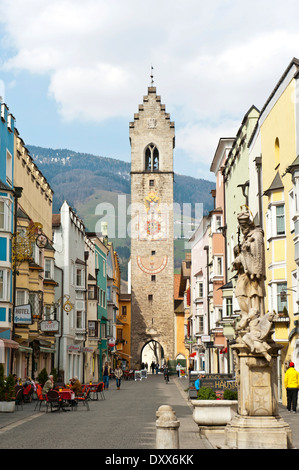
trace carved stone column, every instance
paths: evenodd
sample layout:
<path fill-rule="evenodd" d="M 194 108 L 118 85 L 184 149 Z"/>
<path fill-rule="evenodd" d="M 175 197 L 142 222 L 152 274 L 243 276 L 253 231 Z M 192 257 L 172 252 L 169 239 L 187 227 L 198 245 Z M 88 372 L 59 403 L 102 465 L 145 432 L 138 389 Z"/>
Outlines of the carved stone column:
<path fill-rule="evenodd" d="M 287 449 L 292 447 L 292 433 L 290 427 L 279 415 L 278 411 L 277 388 L 277 358 L 279 347 L 274 342 L 271 354 L 272 358 L 270 362 L 265 359 L 262 355 L 255 353 L 249 353 L 247 346 L 240 344 L 236 344 L 232 347 L 237 355 L 237 361 L 239 368 L 238 380 L 239 384 L 238 403 L 238 413 L 232 421 L 225 427 L 225 446 L 230 448 L 245 449 Z"/>

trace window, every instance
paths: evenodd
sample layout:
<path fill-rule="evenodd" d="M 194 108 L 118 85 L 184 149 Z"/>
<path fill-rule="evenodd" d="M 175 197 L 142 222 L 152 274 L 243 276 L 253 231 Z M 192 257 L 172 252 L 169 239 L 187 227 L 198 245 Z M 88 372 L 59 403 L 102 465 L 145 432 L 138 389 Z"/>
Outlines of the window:
<path fill-rule="evenodd" d="M 127 314 L 127 306 L 122 306 L 122 316 L 126 316 Z"/>
<path fill-rule="evenodd" d="M 29 292 L 29 304 L 31 305 L 32 317 L 35 318 L 41 318 L 41 317 L 43 310 L 43 293 L 41 292 Z"/>
<path fill-rule="evenodd" d="M 123 338 L 123 333 L 122 329 L 118 328 L 117 331 L 117 342 L 119 342 L 117 343 L 122 342 Z"/>
<path fill-rule="evenodd" d="M 76 313 L 76 328 L 79 329 L 83 329 L 84 325 L 83 320 L 83 314 L 84 312 L 80 310 L 77 310 Z"/>
<path fill-rule="evenodd" d="M 0 230 L 11 231 L 11 221 L 12 205 L 10 199 L 0 198 Z"/>
<path fill-rule="evenodd" d="M 218 230 L 222 225 L 222 217 L 218 215 L 216 217 L 216 230 Z"/>
<path fill-rule="evenodd" d="M 10 285 L 10 278 L 9 271 L 6 269 L 0 269 L 0 300 L 5 301 L 9 301 Z"/>
<path fill-rule="evenodd" d="M 47 320 L 52 320 L 54 319 L 54 315 L 52 311 L 52 309 L 50 305 L 45 305 L 44 310 L 44 319 Z"/>
<path fill-rule="evenodd" d="M 156 281 L 156 275 L 151 275 L 151 281 L 154 282 Z"/>
<path fill-rule="evenodd" d="M 149 185 L 150 187 L 154 187 L 154 180 L 152 179 L 150 180 L 149 181 Z"/>
<path fill-rule="evenodd" d="M 25 291 L 17 290 L 16 293 L 16 305 L 18 306 L 25 305 L 26 303 L 26 293 Z"/>
<path fill-rule="evenodd" d="M 84 270 L 81 268 L 76 268 L 76 286 L 79 287 L 84 287 Z"/>
<path fill-rule="evenodd" d="M 233 313 L 233 305 L 232 298 L 230 297 L 225 299 L 226 301 L 226 316 L 231 316 Z"/>
<path fill-rule="evenodd" d="M 91 300 L 97 300 L 97 286 L 93 285 L 89 285 L 88 288 L 88 299 Z"/>
<path fill-rule="evenodd" d="M 5 202 L 2 200 L 0 200 L 0 229 L 2 229 L 2 231 L 5 227 L 5 209 L 4 211 L 5 206 Z"/>
<path fill-rule="evenodd" d="M 203 282 L 197 282 L 197 296 L 198 298 L 202 298 L 203 296 Z"/>
<path fill-rule="evenodd" d="M 151 251 L 151 255 L 154 256 L 155 256 L 156 252 L 155 251 Z"/>
<path fill-rule="evenodd" d="M 106 323 L 102 323 L 100 327 L 101 329 L 101 339 L 107 338 L 107 325 Z"/>
<path fill-rule="evenodd" d="M 159 169 L 159 152 L 157 148 L 154 144 L 149 144 L 146 149 L 145 152 L 145 170 L 147 171 L 151 171 L 151 172 L 160 170 Z"/>
<path fill-rule="evenodd" d="M 148 296 L 148 301 L 153 301 L 153 296 L 154 295 L 150 294 Z"/>
<path fill-rule="evenodd" d="M 44 271 L 44 278 L 47 279 L 53 279 L 53 260 L 51 259 L 45 259 L 45 261 L 44 266 L 45 264 Z"/>
<path fill-rule="evenodd" d="M 277 235 L 284 235 L 285 233 L 285 220 L 284 205 L 278 205 L 280 206 L 276 206 L 276 231 Z"/>
<path fill-rule="evenodd" d="M 97 337 L 98 335 L 98 323 L 95 321 L 88 321 L 88 336 L 91 337 Z"/>
<path fill-rule="evenodd" d="M 287 283 L 285 282 L 281 283 L 278 283 L 277 286 L 277 309 L 278 313 L 283 313 L 286 308 L 286 310 L 288 309 L 287 296 Z"/>
<path fill-rule="evenodd" d="M 215 260 L 215 275 L 218 276 L 222 276 L 223 274 L 223 260 L 222 256 L 217 256 Z"/>
<path fill-rule="evenodd" d="M 7 149 L 6 154 L 6 181 L 11 187 L 12 185 L 12 177 L 13 179 L 12 172 L 12 156 L 11 154 Z"/>

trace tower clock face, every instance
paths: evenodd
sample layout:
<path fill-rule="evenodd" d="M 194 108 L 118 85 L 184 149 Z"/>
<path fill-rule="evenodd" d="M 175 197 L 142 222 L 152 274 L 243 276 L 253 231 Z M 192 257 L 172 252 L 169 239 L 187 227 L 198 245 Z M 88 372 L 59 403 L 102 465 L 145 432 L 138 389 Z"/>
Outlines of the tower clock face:
<path fill-rule="evenodd" d="M 145 257 L 137 256 L 137 264 L 140 269 L 144 272 L 148 274 L 157 274 L 163 271 L 167 265 L 168 259 L 168 258 L 165 254 L 165 256 L 156 257 L 156 256 Z"/>

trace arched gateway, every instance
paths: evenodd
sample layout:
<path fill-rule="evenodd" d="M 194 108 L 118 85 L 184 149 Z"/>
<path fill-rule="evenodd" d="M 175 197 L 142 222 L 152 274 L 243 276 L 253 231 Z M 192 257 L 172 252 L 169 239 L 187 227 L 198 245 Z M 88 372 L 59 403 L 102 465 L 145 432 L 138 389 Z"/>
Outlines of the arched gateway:
<path fill-rule="evenodd" d="M 134 122 L 130 122 L 131 164 L 131 295 L 132 303 L 131 346 L 132 364 L 140 363 L 143 347 L 151 342 L 160 344 L 163 349 L 165 359 L 174 360 L 174 247 L 173 218 L 173 153 L 175 133 L 174 125 L 156 93 L 156 87 L 148 87 L 148 93 L 143 99 L 143 104 L 139 106 L 139 112 L 134 115 Z"/>

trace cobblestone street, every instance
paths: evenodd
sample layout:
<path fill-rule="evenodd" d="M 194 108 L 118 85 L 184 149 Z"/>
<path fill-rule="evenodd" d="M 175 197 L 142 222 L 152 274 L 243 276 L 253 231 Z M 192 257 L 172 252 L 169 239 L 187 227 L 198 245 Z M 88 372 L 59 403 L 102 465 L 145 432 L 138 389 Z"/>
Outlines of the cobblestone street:
<path fill-rule="evenodd" d="M 163 375 L 150 375 L 141 381 L 122 381 L 121 388 L 118 392 L 114 379 L 110 384 L 109 390 L 105 392 L 105 400 L 90 401 L 90 412 L 82 405 L 75 412 L 42 412 L 34 411 L 35 403 L 23 405 L 23 411 L 20 407 L 14 414 L 0 413 L 0 449 L 151 449 L 155 449 L 156 427 L 156 412 L 161 405 L 167 404 L 172 406 L 180 423 L 179 433 L 180 437 L 180 448 L 190 449 L 211 448 L 207 440 L 199 438 L 197 425 L 192 421 L 192 410 L 186 399 L 187 395 L 184 390 L 184 382 L 179 388 L 176 384 L 178 378 L 171 378 L 169 384 L 164 384 Z M 188 388 L 187 379 L 185 384 Z"/>

